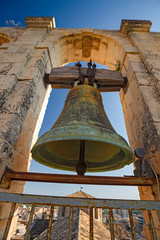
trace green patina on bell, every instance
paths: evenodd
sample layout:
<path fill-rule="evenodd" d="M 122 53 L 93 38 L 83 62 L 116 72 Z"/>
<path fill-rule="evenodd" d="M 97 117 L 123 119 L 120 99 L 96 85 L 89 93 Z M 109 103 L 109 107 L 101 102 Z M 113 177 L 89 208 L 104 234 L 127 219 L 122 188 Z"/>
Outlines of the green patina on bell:
<path fill-rule="evenodd" d="M 72 88 L 69 92 L 65 102 L 65 105 L 62 112 L 56 122 L 51 129 L 40 137 L 32 149 L 33 158 L 40 163 L 55 168 L 64 170 L 75 171 L 78 162 L 80 157 L 80 144 L 85 142 L 84 159 L 87 172 L 95 172 L 115 170 L 121 168 L 130 163 L 133 162 L 133 155 L 131 150 L 126 141 L 119 135 L 115 132 L 105 113 L 100 92 L 93 86 L 83 84 Z"/>

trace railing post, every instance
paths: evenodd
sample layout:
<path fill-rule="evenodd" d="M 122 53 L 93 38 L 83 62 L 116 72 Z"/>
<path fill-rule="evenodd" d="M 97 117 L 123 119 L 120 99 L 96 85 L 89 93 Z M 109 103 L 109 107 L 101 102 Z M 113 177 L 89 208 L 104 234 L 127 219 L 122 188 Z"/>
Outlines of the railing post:
<path fill-rule="evenodd" d="M 90 210 L 90 240 L 93 240 L 93 207 L 91 207 Z"/>
<path fill-rule="evenodd" d="M 109 209 L 109 214 L 110 226 L 111 240 L 115 240 L 114 233 L 114 224 L 113 211 L 112 209 Z"/>
<path fill-rule="evenodd" d="M 70 208 L 69 217 L 69 230 L 68 234 L 69 232 L 68 236 L 68 240 L 71 240 L 72 239 L 72 235 L 73 221 L 73 207 Z"/>
<path fill-rule="evenodd" d="M 7 238 L 10 227 L 12 220 L 15 210 L 16 206 L 16 203 L 12 203 L 12 205 L 10 213 L 7 224 L 5 230 L 2 240 L 6 240 Z"/>
<path fill-rule="evenodd" d="M 50 212 L 49 221 L 47 233 L 47 240 L 50 240 L 51 232 L 53 217 L 54 211 L 54 207 L 53 204 L 50 208 Z"/>
<path fill-rule="evenodd" d="M 132 240 L 135 240 L 135 234 L 134 223 L 133 219 L 132 210 L 128 210 L 129 214 L 130 222 L 131 230 Z"/>
<path fill-rule="evenodd" d="M 148 212 L 149 222 L 149 224 L 152 234 L 154 240 L 159 240 L 157 238 L 155 229 L 152 216 L 150 209 Z"/>
<path fill-rule="evenodd" d="M 32 225 L 32 221 L 35 209 L 35 205 L 33 204 L 31 209 L 30 216 L 29 220 L 26 227 L 26 232 L 24 240 L 29 240 L 29 236 L 31 225 Z"/>

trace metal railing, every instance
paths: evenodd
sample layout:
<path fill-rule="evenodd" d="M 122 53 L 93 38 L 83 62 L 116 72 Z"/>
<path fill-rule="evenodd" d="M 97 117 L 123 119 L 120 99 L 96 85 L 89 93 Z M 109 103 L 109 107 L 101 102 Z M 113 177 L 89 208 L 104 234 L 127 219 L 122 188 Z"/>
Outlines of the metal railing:
<path fill-rule="evenodd" d="M 47 235 L 46 239 L 49 240 L 51 236 L 51 232 L 53 215 L 55 206 L 64 206 L 70 208 L 69 220 L 68 239 L 71 240 L 72 238 L 73 218 L 74 208 L 87 208 L 90 210 L 89 219 L 90 226 L 89 230 L 90 240 L 94 240 L 94 232 L 93 213 L 93 209 L 96 208 L 109 209 L 109 220 L 110 228 L 111 240 L 115 240 L 114 224 L 113 209 L 123 209 L 128 210 L 130 222 L 131 232 L 131 236 L 132 240 L 136 238 L 134 226 L 134 220 L 132 210 L 145 210 L 148 212 L 149 222 L 149 228 L 154 240 L 158 240 L 153 222 L 152 215 L 152 211 L 157 210 L 155 211 L 160 211 L 160 201 L 151 201 L 129 200 L 113 200 L 107 199 L 85 198 L 61 197 L 57 197 L 37 195 L 18 194 L 6 193 L 0 193 L 0 201 L 2 202 L 11 203 L 12 205 L 5 231 L 3 236 L 3 240 L 7 239 L 8 234 L 11 223 L 17 204 L 30 204 L 31 208 L 29 220 L 28 222 L 24 239 L 28 240 L 31 227 L 33 220 L 34 210 L 37 205 L 44 205 L 50 206 L 50 213 L 48 226 Z"/>

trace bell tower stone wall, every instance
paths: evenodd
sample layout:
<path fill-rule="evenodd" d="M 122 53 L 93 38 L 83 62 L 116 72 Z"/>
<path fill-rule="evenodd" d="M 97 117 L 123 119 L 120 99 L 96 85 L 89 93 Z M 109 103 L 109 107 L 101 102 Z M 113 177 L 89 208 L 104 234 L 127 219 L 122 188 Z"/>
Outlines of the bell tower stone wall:
<path fill-rule="evenodd" d="M 18 171 L 29 171 L 31 157 L 30 151 L 37 138 L 45 112 L 49 96 L 51 91 L 51 87 L 45 84 L 44 79 L 45 73 L 50 73 L 52 67 L 60 67 L 70 62 L 81 61 L 88 61 L 91 59 L 96 62 L 108 66 L 111 70 L 115 70 L 118 62 L 123 77 L 127 77 L 128 81 L 127 86 L 120 91 L 120 96 L 129 140 L 132 150 L 138 147 L 143 148 L 146 153 L 145 160 L 149 161 L 158 177 L 160 173 L 160 83 L 160 33 L 156 33 L 150 32 L 151 21 L 122 20 L 120 30 L 114 31 L 85 28 L 81 29 L 61 29 L 55 28 L 54 18 L 26 18 L 26 28 L 0 28 L 0 71 L 0 104 L 1 108 L 0 117 L 0 178 L 6 166 Z M 144 200 L 159 200 L 159 184 L 153 188 L 149 187 L 139 187 L 140 198 Z M 10 208 L 8 204 L 0 204 L 0 238 L 2 236 Z M 23 192 L 24 183 L 13 181 L 10 189 L 1 189 L 1 191 L 20 193 Z M 154 218 L 155 229 L 159 229 L 159 217 L 157 213 L 152 213 Z M 148 239 L 152 239 L 149 229 L 146 224 L 146 230 Z M 148 216 L 144 213 L 146 223 L 148 223 Z"/>
<path fill-rule="evenodd" d="M 52 18 L 47 18 L 45 19 L 39 19 L 39 23 L 43 23 L 40 29 L 35 25 L 31 25 L 34 29 L 28 26 L 25 28 L 1 28 L 0 31 L 4 34 L 8 34 L 10 41 L 6 42 L 0 46 L 0 104 L 1 108 L 0 117 L 0 177 L 1 177 L 6 166 L 19 171 L 28 171 L 29 169 L 31 158 L 30 150 L 37 139 L 38 135 L 43 119 L 49 96 L 52 88 L 44 83 L 44 77 L 45 73 L 49 73 L 51 71 L 52 63 L 48 53 L 48 48 L 37 48 L 38 43 L 44 40 L 53 25 L 49 24 L 53 22 Z M 10 208 L 10 204 L 5 203 L 0 205 L 0 240 L 2 238 Z M 23 193 L 24 182 L 15 182 L 13 181 L 9 190 L 1 188 L 2 193 L 3 192 Z M 13 233 L 14 225 L 16 218 L 11 222 L 13 222 L 8 239 L 9 239 Z"/>

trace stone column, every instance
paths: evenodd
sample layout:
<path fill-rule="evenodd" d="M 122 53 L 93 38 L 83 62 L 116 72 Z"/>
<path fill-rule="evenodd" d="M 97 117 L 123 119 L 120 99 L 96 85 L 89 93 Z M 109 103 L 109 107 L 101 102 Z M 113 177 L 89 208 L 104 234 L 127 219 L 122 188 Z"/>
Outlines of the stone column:
<path fill-rule="evenodd" d="M 53 19 L 51 18 L 26 18 L 26 29 L 16 42 L 8 43 L 6 48 L 1 50 L 0 59 L 0 104 L 1 108 L 0 119 L 0 177 L 1 177 L 7 165 L 13 170 L 22 171 L 28 171 L 29 169 L 31 158 L 30 151 L 37 138 L 41 126 L 49 96 L 51 91 L 51 87 L 46 85 L 44 81 L 44 77 L 45 73 L 49 73 L 51 69 L 52 63 L 49 57 L 49 50 L 46 48 L 36 48 L 37 44 L 43 41 L 47 36 L 50 28 L 54 28 Z M 0 205 L 0 239 L 2 238 L 10 208 L 10 204 L 4 203 Z M 1 192 L 23 193 L 24 182 L 19 182 L 13 181 L 11 185 L 10 189 L 1 189 Z M 9 239 L 13 233 L 15 223 L 13 218 L 12 225 L 8 239 Z"/>
<path fill-rule="evenodd" d="M 128 86 L 123 90 L 121 90 L 120 95 L 124 113 L 124 116 L 130 144 L 133 151 L 138 147 L 144 148 L 146 154 L 145 158 L 149 163 L 146 169 L 148 176 L 150 176 L 150 164 L 152 165 L 156 174 L 160 174 L 160 106 L 159 83 L 160 64 L 158 60 L 160 56 L 159 52 L 160 44 L 155 42 L 154 36 L 149 31 L 151 25 L 150 21 L 123 20 L 121 26 L 121 32 L 127 35 L 131 42 L 138 50 L 137 54 L 127 54 L 122 69 L 122 74 L 128 78 Z M 141 200 L 160 200 L 159 191 L 159 179 L 156 187 L 139 187 L 139 191 Z M 158 213 L 152 213 L 153 219 L 158 238 L 160 238 L 160 219 Z M 147 239 L 152 239 L 149 229 L 146 226 L 146 230 L 148 237 Z M 145 211 L 144 213 L 145 220 L 147 225 L 149 224 L 149 220 Z"/>

